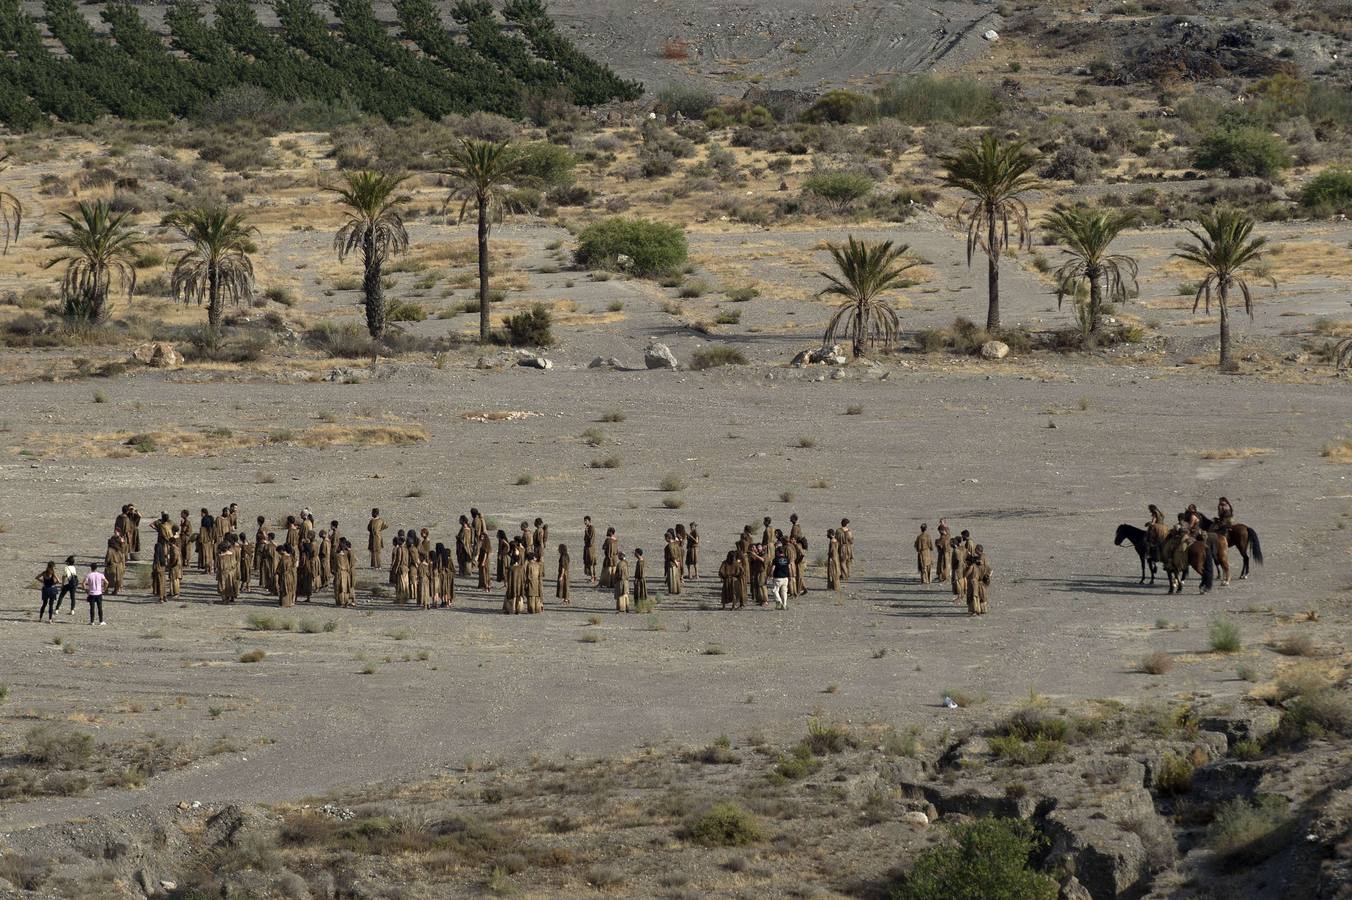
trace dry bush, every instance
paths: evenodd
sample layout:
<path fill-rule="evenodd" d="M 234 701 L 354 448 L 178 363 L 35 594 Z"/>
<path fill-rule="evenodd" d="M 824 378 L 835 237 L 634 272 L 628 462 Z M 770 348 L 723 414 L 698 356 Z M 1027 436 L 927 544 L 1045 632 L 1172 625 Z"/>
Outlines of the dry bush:
<path fill-rule="evenodd" d="M 1206 460 L 1235 460 L 1252 458 L 1269 454 L 1274 452 L 1270 449 L 1250 447 L 1227 448 L 1204 450 L 1199 453 L 1200 458 Z"/>
<path fill-rule="evenodd" d="M 1333 444 L 1326 445 L 1321 451 L 1321 457 L 1337 463 L 1352 464 L 1352 440 L 1342 440 Z"/>
<path fill-rule="evenodd" d="M 1288 656 L 1309 657 L 1317 655 L 1317 648 L 1312 638 L 1306 634 L 1296 634 L 1285 637 L 1275 644 L 1273 649 L 1280 654 Z"/>
<path fill-rule="evenodd" d="M 1165 675 L 1173 669 L 1174 661 L 1170 654 L 1162 652 L 1154 652 L 1145 657 L 1140 664 L 1140 668 L 1143 673 L 1154 675 Z"/>

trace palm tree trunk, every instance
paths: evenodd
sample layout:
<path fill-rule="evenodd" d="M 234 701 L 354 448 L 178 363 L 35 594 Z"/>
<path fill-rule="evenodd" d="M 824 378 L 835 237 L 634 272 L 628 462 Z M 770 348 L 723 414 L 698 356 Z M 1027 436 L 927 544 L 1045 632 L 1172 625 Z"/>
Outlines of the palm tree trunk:
<path fill-rule="evenodd" d="M 1228 291 L 1227 286 L 1223 281 L 1219 287 L 1220 329 L 1220 359 L 1219 364 L 1222 371 L 1232 368 L 1230 341 L 1230 328 L 1228 314 Z"/>
<path fill-rule="evenodd" d="M 1101 306 L 1100 274 L 1097 268 L 1090 267 L 1085 271 L 1089 285 L 1090 321 L 1090 328 L 1091 334 L 1097 333 L 1100 324 Z"/>
<path fill-rule="evenodd" d="M 209 283 L 208 294 L 208 323 L 211 328 L 217 328 L 221 325 L 222 309 L 219 279 L 219 267 L 213 264 L 209 267 L 208 276 Z"/>
<path fill-rule="evenodd" d="M 987 244 L 988 266 L 988 310 L 986 330 L 993 333 L 1000 328 L 999 284 L 999 272 L 998 268 L 999 258 L 997 223 L 996 217 L 992 214 L 988 219 L 988 240 Z"/>
<path fill-rule="evenodd" d="M 861 298 L 857 305 L 853 332 L 853 358 L 858 359 L 864 355 L 864 338 L 865 322 L 864 318 L 865 310 L 865 304 Z"/>
<path fill-rule="evenodd" d="M 364 267 L 363 290 L 365 302 L 368 331 L 372 338 L 379 340 L 383 335 L 385 324 L 385 313 L 382 282 L 381 261 L 375 249 L 373 237 L 368 233 L 364 248 Z"/>
<path fill-rule="evenodd" d="M 480 318 L 480 343 L 488 343 L 490 336 L 489 282 L 489 227 L 487 198 L 481 194 L 477 197 L 477 220 L 478 262 Z"/>

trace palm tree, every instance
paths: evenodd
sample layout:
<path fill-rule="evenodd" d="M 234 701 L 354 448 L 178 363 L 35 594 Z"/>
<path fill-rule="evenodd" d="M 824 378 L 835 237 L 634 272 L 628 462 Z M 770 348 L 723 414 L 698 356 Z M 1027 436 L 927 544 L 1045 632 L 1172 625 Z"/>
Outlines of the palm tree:
<path fill-rule="evenodd" d="M 472 202 L 477 219 L 480 331 L 480 341 L 487 342 L 490 338 L 489 289 L 489 237 L 492 221 L 501 219 L 506 210 L 504 186 L 521 169 L 525 160 L 508 141 L 499 142 L 463 139 L 459 145 L 450 151 L 448 165 L 444 173 L 452 180 L 452 199 L 461 198 L 459 217 L 462 222 Z"/>
<path fill-rule="evenodd" d="M 994 331 L 1000 328 L 999 292 L 999 260 L 1001 251 L 1009 249 L 1011 227 L 1017 235 L 1017 246 L 1031 246 L 1028 210 L 1020 195 L 1041 185 L 1030 172 L 1037 159 L 1023 141 L 1002 142 L 989 132 L 978 141 L 970 141 L 961 146 L 956 154 L 940 157 L 947 169 L 943 177 L 943 184 L 963 191 L 970 195 L 958 209 L 958 220 L 967 224 L 967 258 L 969 266 L 978 247 L 988 258 L 988 298 L 987 331 Z"/>
<path fill-rule="evenodd" d="M 1255 220 L 1241 212 L 1228 209 L 1200 217 L 1200 228 L 1186 228 L 1196 241 L 1179 243 L 1175 256 L 1204 268 L 1205 276 L 1196 290 L 1193 311 L 1203 302 L 1209 315 L 1213 292 L 1216 297 L 1220 315 L 1220 366 L 1224 371 L 1235 368 L 1231 356 L 1228 302 L 1231 290 L 1238 289 L 1243 297 L 1245 312 L 1253 318 L 1252 295 L 1246 278 L 1259 274 L 1253 270 L 1262 255 L 1267 238 L 1251 236 Z M 1274 286 L 1276 281 L 1268 277 Z"/>
<path fill-rule="evenodd" d="M 1103 303 L 1124 303 L 1137 284 L 1138 265 L 1133 257 L 1108 252 L 1110 245 L 1131 221 L 1131 216 L 1081 208 L 1061 208 L 1049 213 L 1042 226 L 1054 240 L 1063 245 L 1063 252 L 1070 258 L 1056 271 L 1058 307 L 1066 295 L 1075 296 L 1082 285 L 1088 288 L 1088 330 L 1091 335 L 1097 331 Z"/>
<path fill-rule="evenodd" d="M 181 252 L 174 266 L 171 278 L 171 289 L 174 296 L 186 303 L 207 304 L 208 323 L 212 329 L 220 325 L 226 297 L 235 304 L 252 299 L 254 288 L 254 270 L 249 255 L 256 249 L 250 236 L 258 230 L 244 223 L 243 215 L 218 206 L 203 206 L 171 215 L 167 221 L 191 246 Z"/>
<path fill-rule="evenodd" d="M 338 194 L 345 207 L 345 221 L 335 234 L 334 245 L 340 262 L 357 249 L 361 250 L 363 267 L 363 292 L 368 330 L 372 338 L 381 339 L 385 328 L 385 306 L 382 281 L 382 267 L 389 258 L 407 250 L 409 241 L 399 208 L 411 198 L 396 192 L 408 176 L 364 170 L 344 173 L 344 185 L 328 189 Z"/>
<path fill-rule="evenodd" d="M 59 213 L 66 224 L 64 231 L 49 231 L 44 235 L 49 247 L 63 251 L 43 264 L 44 268 L 65 264 L 61 290 L 65 318 L 72 322 L 97 323 L 105 318 L 111 288 L 115 279 L 125 285 L 129 299 L 135 289 L 137 248 L 146 243 L 127 221 L 128 213 L 112 213 L 106 201 L 100 200 L 94 203 L 80 202 L 75 214 Z"/>
<path fill-rule="evenodd" d="M 22 221 L 23 209 L 21 203 L 14 194 L 0 189 L 0 253 L 7 252 L 10 241 L 17 241 Z M 6 162 L 9 158 L 9 153 L 0 154 L 0 171 L 4 171 L 7 167 Z"/>
<path fill-rule="evenodd" d="M 839 270 L 839 275 L 820 272 L 831 284 L 818 294 L 831 294 L 845 298 L 828 323 L 824 339 L 829 345 L 838 333 L 848 334 L 852 340 L 853 357 L 863 356 L 865 339 L 871 343 L 880 340 L 889 345 L 899 333 L 900 323 L 897 313 L 880 295 L 898 286 L 906 270 L 916 265 L 916 260 L 903 258 L 909 249 L 908 245 L 893 246 L 891 241 L 870 245 L 849 236 L 848 246 L 827 245 Z"/>

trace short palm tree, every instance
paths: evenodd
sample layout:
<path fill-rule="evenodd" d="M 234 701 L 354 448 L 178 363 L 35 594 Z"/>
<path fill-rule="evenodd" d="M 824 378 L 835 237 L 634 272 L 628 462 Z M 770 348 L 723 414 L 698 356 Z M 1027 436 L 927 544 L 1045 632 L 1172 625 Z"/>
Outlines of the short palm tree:
<path fill-rule="evenodd" d="M 871 245 L 850 236 L 846 246 L 827 245 L 840 273 L 819 273 L 831 283 L 819 294 L 843 297 L 843 301 L 828 323 L 824 340 L 830 345 L 838 333 L 850 336 L 854 357 L 863 356 L 865 342 L 891 344 L 900 331 L 900 321 L 895 309 L 880 295 L 899 286 L 906 270 L 916 265 L 917 260 L 904 258 L 909 249 L 908 245 L 895 246 L 889 241 Z"/>
<path fill-rule="evenodd" d="M 969 266 L 976 250 L 980 249 L 988 258 L 988 296 L 987 331 L 996 331 L 1000 326 L 999 289 L 999 261 L 1001 252 L 1009 248 L 1011 230 L 1016 234 L 1016 246 L 1030 246 L 1030 227 L 1027 207 L 1022 198 L 1022 194 L 1041 186 L 1031 171 L 1038 157 L 1021 141 L 1002 142 L 989 132 L 979 140 L 966 142 L 953 154 L 940 157 L 946 168 L 942 182 L 969 195 L 959 208 L 958 218 L 967 227 L 967 258 Z"/>
<path fill-rule="evenodd" d="M 104 319 L 108 311 L 109 295 L 114 281 L 120 281 L 130 297 L 135 290 L 137 249 L 145 242 L 128 221 L 128 213 L 113 213 L 106 201 L 100 200 L 94 203 L 80 202 L 75 213 L 60 213 L 66 226 L 64 230 L 46 232 L 47 246 L 62 251 L 42 265 L 48 269 L 64 263 L 65 271 L 61 285 L 64 317 L 72 323 L 98 323 Z"/>
<path fill-rule="evenodd" d="M 1175 256 L 1201 267 L 1205 274 L 1196 291 L 1193 310 L 1205 301 L 1205 310 L 1209 315 L 1213 293 L 1216 298 L 1220 316 L 1220 367 L 1225 371 L 1233 368 L 1228 307 L 1231 291 L 1237 289 L 1243 298 L 1245 311 L 1252 319 L 1253 303 L 1248 278 L 1259 274 L 1253 270 L 1263 254 L 1267 238 L 1253 237 L 1254 219 L 1241 212 L 1228 209 L 1200 217 L 1200 228 L 1187 227 L 1195 241 L 1179 243 Z"/>
<path fill-rule="evenodd" d="M 363 266 L 363 293 L 368 330 L 372 338 L 381 339 L 385 328 L 385 305 L 382 280 L 382 268 L 388 259 L 407 250 L 409 241 L 399 207 L 411 198 L 397 192 L 408 176 L 364 170 L 344 173 L 344 183 L 329 190 L 338 194 L 344 207 L 345 222 L 335 234 L 334 246 L 340 261 L 360 249 Z"/>
<path fill-rule="evenodd" d="M 489 285 L 489 239 L 492 222 L 501 219 L 508 207 L 505 201 L 507 183 L 520 172 L 524 161 L 520 153 L 507 141 L 499 142 L 465 139 L 450 151 L 445 173 L 452 181 L 452 198 L 461 200 L 459 216 L 463 222 L 472 203 L 477 219 L 477 242 L 479 289 L 480 341 L 487 342 L 490 338 Z"/>
<path fill-rule="evenodd" d="M 0 188 L 0 252 L 7 252 L 9 244 L 13 241 L 17 241 L 22 222 L 23 210 L 22 204 L 15 195 Z M 8 168 L 5 164 L 9 157 L 8 153 L 0 155 L 0 172 Z"/>
<path fill-rule="evenodd" d="M 172 271 L 171 288 L 173 295 L 185 303 L 207 304 L 208 324 L 213 328 L 220 326 L 225 300 L 229 299 L 235 304 L 252 300 L 254 290 L 254 270 L 249 254 L 256 250 L 251 237 L 258 229 L 245 224 L 243 215 L 218 206 L 203 206 L 173 214 L 167 221 L 190 246 L 180 253 Z"/>
<path fill-rule="evenodd" d="M 1112 243 L 1131 221 L 1131 216 L 1081 208 L 1060 208 L 1050 213 L 1043 222 L 1043 229 L 1061 245 L 1068 259 L 1056 272 L 1058 307 L 1066 295 L 1076 296 L 1082 285 L 1088 288 L 1087 316 L 1090 335 L 1098 330 L 1103 303 L 1124 303 L 1137 285 L 1138 264 L 1133 257 L 1108 252 Z"/>

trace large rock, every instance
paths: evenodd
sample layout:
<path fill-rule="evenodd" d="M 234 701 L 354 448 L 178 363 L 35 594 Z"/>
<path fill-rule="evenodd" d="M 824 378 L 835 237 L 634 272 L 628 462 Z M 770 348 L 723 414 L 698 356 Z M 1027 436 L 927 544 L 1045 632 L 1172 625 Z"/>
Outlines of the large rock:
<path fill-rule="evenodd" d="M 152 367 L 172 369 L 182 367 L 185 358 L 170 343 L 162 341 L 154 341 L 138 346 L 131 354 L 133 361 Z"/>
<path fill-rule="evenodd" d="M 1005 358 L 1009 353 L 1009 346 L 1003 342 L 996 340 L 991 340 L 982 345 L 980 352 L 982 358 L 989 360 L 1000 360 Z"/>
<path fill-rule="evenodd" d="M 1199 726 L 1205 730 L 1225 734 L 1231 747 L 1238 742 L 1248 740 L 1261 742 L 1278 727 L 1281 717 L 1281 710 L 1265 705 L 1247 704 L 1232 711 L 1203 718 Z"/>
<path fill-rule="evenodd" d="M 207 821 L 202 834 L 203 843 L 210 848 L 253 846 L 257 842 L 275 842 L 279 825 L 269 816 L 257 808 L 229 805 L 214 815 Z"/>
<path fill-rule="evenodd" d="M 644 357 L 645 366 L 649 369 L 661 369 L 676 370 L 680 364 L 668 346 L 658 342 L 651 342 L 645 350 Z"/>
<path fill-rule="evenodd" d="M 533 368 L 543 370 L 549 370 L 553 368 L 553 362 L 546 358 L 537 354 L 527 351 L 518 351 L 516 365 L 520 367 Z"/>
<path fill-rule="evenodd" d="M 839 366 L 844 365 L 849 361 L 844 349 L 838 344 L 803 350 L 795 356 L 791 362 L 790 366 L 802 368 L 811 365 L 824 365 Z"/>
<path fill-rule="evenodd" d="M 1062 867 L 1088 890 L 1091 896 L 1103 900 L 1119 897 L 1133 892 L 1148 874 L 1147 853 L 1140 836 L 1103 817 L 1103 813 L 1094 809 L 1057 809 L 1050 812 L 1044 820 L 1044 829 L 1052 839 L 1048 864 Z"/>

